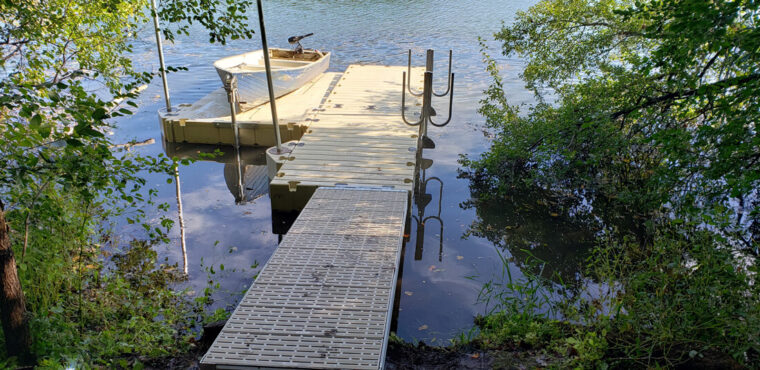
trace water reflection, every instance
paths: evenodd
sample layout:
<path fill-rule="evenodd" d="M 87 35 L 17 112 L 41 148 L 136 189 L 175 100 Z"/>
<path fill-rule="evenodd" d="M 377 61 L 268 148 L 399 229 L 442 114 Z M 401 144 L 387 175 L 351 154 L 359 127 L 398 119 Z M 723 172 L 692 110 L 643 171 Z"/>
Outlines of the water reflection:
<path fill-rule="evenodd" d="M 585 212 L 568 212 L 569 205 L 567 200 L 560 199 L 545 191 L 526 191 L 497 200 L 479 201 L 475 200 L 462 203 L 464 209 L 476 208 L 477 217 L 470 225 L 467 235 L 485 238 L 501 249 L 509 252 L 510 261 L 522 269 L 530 267 L 536 275 L 541 269 L 535 263 L 537 259 L 546 263 L 542 271 L 544 277 L 558 281 L 571 282 L 576 280 L 590 249 L 593 245 L 598 227 L 593 215 Z M 475 199 L 483 195 L 474 190 L 471 196 Z"/>
<path fill-rule="evenodd" d="M 427 177 L 427 169 L 433 165 L 433 160 L 422 157 L 423 149 L 417 151 L 417 164 L 415 177 L 414 202 L 417 210 L 416 215 L 410 216 L 416 223 L 416 242 L 414 259 L 418 261 L 422 259 L 424 247 L 426 223 L 430 220 L 437 221 L 440 227 L 438 237 L 439 241 L 438 250 L 438 261 L 442 263 L 443 255 L 443 233 L 444 223 L 441 217 L 443 194 L 443 181 L 437 177 Z M 428 183 L 435 180 L 438 184 L 437 212 L 431 215 L 426 216 L 426 210 L 433 198 L 433 194 L 428 193 Z"/>
<path fill-rule="evenodd" d="M 164 149 L 167 156 L 173 157 L 212 161 L 224 164 L 223 174 L 226 185 L 234 199 L 236 204 L 244 204 L 255 200 L 267 194 L 269 182 L 266 166 L 265 148 L 249 147 L 242 147 L 238 150 L 232 146 L 179 143 L 170 143 L 163 141 Z"/>
<path fill-rule="evenodd" d="M 434 164 L 434 160 L 423 157 L 425 144 L 421 141 L 416 154 L 415 185 L 412 196 L 413 207 L 410 207 L 405 224 L 404 237 L 402 244 L 401 256 L 398 268 L 398 277 L 394 301 L 390 328 L 392 332 L 397 333 L 399 328 L 402 296 L 406 248 L 409 243 L 412 229 L 415 228 L 414 261 L 422 261 L 424 252 L 426 222 L 433 220 L 438 222 L 439 227 L 437 236 L 438 252 L 437 258 L 439 262 L 443 262 L 443 245 L 444 223 L 441 217 L 443 194 L 443 181 L 435 176 L 428 177 L 427 172 Z M 438 183 L 437 201 L 434 214 L 426 216 L 427 207 L 432 203 L 434 194 L 428 192 L 428 184 L 431 180 Z M 407 290 L 404 295 L 409 295 Z"/>

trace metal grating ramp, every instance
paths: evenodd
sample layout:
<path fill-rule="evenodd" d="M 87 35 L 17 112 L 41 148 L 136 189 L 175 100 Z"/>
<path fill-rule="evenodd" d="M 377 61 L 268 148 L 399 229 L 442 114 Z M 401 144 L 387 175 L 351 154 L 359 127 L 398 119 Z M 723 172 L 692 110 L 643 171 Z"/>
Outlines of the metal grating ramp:
<path fill-rule="evenodd" d="M 408 203 L 408 191 L 395 190 L 343 188 L 318 188 L 240 303 L 211 347 L 201 361 L 201 368 L 297 368 L 320 369 L 377 369 L 382 367 L 384 360 Z"/>

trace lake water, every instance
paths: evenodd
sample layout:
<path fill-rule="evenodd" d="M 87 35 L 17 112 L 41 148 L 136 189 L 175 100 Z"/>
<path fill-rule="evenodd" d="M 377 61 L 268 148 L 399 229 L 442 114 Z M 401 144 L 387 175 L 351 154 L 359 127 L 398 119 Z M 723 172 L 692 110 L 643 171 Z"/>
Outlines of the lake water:
<path fill-rule="evenodd" d="M 414 65 L 423 65 L 425 49 L 436 49 L 436 71 L 445 71 L 447 51 L 452 48 L 456 79 L 453 120 L 446 128 L 430 128 L 429 134 L 438 148 L 424 151 L 424 156 L 435 161 L 425 176 L 441 178 L 443 185 L 440 197 L 438 182 L 430 181 L 427 189 L 433 198 L 424 210 L 426 216 L 440 214 L 442 224 L 430 219 L 418 241 L 418 224 L 412 219 L 409 240 L 405 246 L 398 314 L 394 324 L 398 335 L 407 340 L 423 340 L 430 344 L 447 344 L 449 339 L 472 327 L 474 316 L 484 312 L 485 307 L 476 301 L 482 284 L 502 272 L 497 249 L 514 258 L 510 268 L 518 277 L 525 248 L 550 262 L 552 268 L 574 274 L 568 262 L 576 259 L 579 239 L 547 212 L 533 209 L 527 216 L 517 206 L 495 204 L 480 208 L 461 206 L 470 199 L 469 181 L 457 178 L 459 153 L 475 156 L 488 149 L 488 139 L 483 132 L 484 119 L 475 111 L 490 80 L 484 69 L 477 37 L 492 39 L 492 35 L 519 10 L 527 9 L 534 1 L 465 0 L 461 1 L 285 1 L 267 0 L 264 7 L 270 47 L 288 47 L 287 37 L 312 32 L 316 35 L 305 40 L 304 47 L 333 51 L 330 71 L 341 72 L 350 64 L 406 65 L 407 49 L 414 51 Z M 199 161 L 180 169 L 190 268 L 189 286 L 199 292 L 212 280 L 220 283 L 222 290 L 215 294 L 217 306 L 234 306 L 261 267 L 253 267 L 256 261 L 263 265 L 278 245 L 278 235 L 273 233 L 270 202 L 266 195 L 245 204 L 236 204 L 233 189 L 224 178 L 235 166 L 218 161 Z M 171 74 L 168 79 L 173 104 L 193 102 L 221 86 L 212 64 L 217 58 L 260 48 L 259 33 L 251 40 L 232 42 L 225 46 L 209 44 L 203 30 L 195 30 L 191 37 L 183 37 L 165 48 L 167 65 L 187 67 L 188 71 Z M 114 136 L 115 142 L 155 138 L 157 143 L 135 149 L 146 154 L 164 153 L 156 111 L 164 105 L 158 78 L 142 96 L 138 113 L 119 121 Z M 508 59 L 498 55 L 498 44 L 490 41 L 505 78 L 504 84 L 512 103 L 531 103 L 531 96 L 518 78 L 523 63 L 518 59 Z M 135 62 L 145 68 L 157 70 L 154 37 L 147 28 L 136 50 Z M 164 176 L 152 175 L 148 177 L 150 186 L 159 190 L 159 200 L 175 205 L 173 184 L 167 184 Z M 178 231 L 174 228 L 172 245 L 158 248 L 172 261 L 180 261 Z M 248 150 L 246 154 L 248 164 L 263 160 L 260 152 Z M 475 236 L 464 237 L 474 222 L 484 231 Z M 501 232 L 513 228 L 512 221 L 525 225 L 517 235 Z M 182 144 L 178 150 L 190 153 L 200 149 Z M 216 273 L 209 277 L 203 266 L 213 266 Z M 257 24 L 255 12 L 250 14 L 251 21 Z M 415 206 L 411 213 L 416 216 L 420 210 Z M 439 90 L 446 81 L 437 81 Z M 446 106 L 443 99 L 437 105 Z"/>

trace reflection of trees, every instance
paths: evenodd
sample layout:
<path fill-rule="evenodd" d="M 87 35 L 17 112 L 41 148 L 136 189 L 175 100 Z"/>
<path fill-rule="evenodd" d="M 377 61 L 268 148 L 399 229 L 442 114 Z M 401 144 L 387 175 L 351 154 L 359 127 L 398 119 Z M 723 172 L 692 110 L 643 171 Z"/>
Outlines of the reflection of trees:
<path fill-rule="evenodd" d="M 486 238 L 500 248 L 509 251 L 514 263 L 523 268 L 535 265 L 534 257 L 547 263 L 543 271 L 544 277 L 551 278 L 560 277 L 565 283 L 575 280 L 597 238 L 602 233 L 631 236 L 640 243 L 646 243 L 648 238 L 645 221 L 652 215 L 639 210 L 647 208 L 633 206 L 628 202 L 567 182 L 553 190 L 548 190 L 532 181 L 524 182 L 531 176 L 522 162 L 510 165 L 504 161 L 500 172 L 507 178 L 497 180 L 476 169 L 462 170 L 460 177 L 469 179 L 472 199 L 461 206 L 466 209 L 475 207 L 478 217 L 469 228 L 468 234 Z"/>
<path fill-rule="evenodd" d="M 468 234 L 487 239 L 503 250 L 509 250 L 512 262 L 522 268 L 536 268 L 534 261 L 530 261 L 532 256 L 546 262 L 543 271 L 544 276 L 553 279 L 559 277 L 567 283 L 575 280 L 594 242 L 595 234 L 599 228 L 594 213 L 577 210 L 583 204 L 579 199 L 569 198 L 561 199 L 548 192 L 540 191 L 526 191 L 500 200 L 476 200 L 462 204 L 465 209 L 476 208 L 477 218 L 470 226 Z M 478 199 L 479 195 L 477 191 L 473 191 L 473 198 Z"/>

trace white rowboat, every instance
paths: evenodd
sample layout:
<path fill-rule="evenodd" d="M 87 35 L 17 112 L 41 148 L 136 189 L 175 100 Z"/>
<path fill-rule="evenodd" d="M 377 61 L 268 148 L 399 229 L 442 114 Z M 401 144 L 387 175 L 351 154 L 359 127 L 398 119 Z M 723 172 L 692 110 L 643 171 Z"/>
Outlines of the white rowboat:
<path fill-rule="evenodd" d="M 286 49 L 269 48 L 270 60 L 275 97 L 279 97 L 292 92 L 323 73 L 329 67 L 330 53 L 313 50 L 305 50 L 298 52 Z M 247 109 L 266 103 L 269 99 L 263 51 L 257 50 L 246 53 L 223 58 L 215 62 L 214 66 L 223 82 L 231 75 L 237 76 L 238 97 L 240 104 Z"/>

